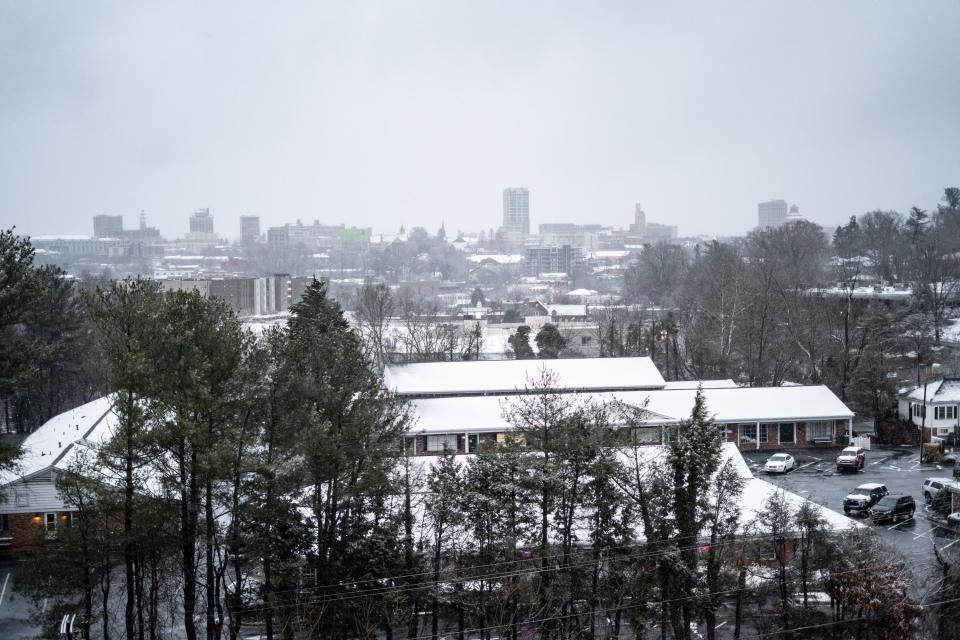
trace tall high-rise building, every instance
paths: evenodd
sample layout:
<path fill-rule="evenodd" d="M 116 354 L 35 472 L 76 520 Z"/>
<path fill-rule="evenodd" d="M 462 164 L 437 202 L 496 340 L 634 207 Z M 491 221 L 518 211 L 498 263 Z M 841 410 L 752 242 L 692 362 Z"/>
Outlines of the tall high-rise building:
<path fill-rule="evenodd" d="M 123 225 L 122 216 L 118 215 L 97 215 L 93 217 L 94 235 L 95 238 L 120 238 L 123 234 Z"/>
<path fill-rule="evenodd" d="M 504 188 L 503 195 L 503 221 L 502 225 L 505 230 L 520 233 L 524 235 L 529 235 L 530 228 L 529 207 L 529 190 L 522 187 Z"/>
<path fill-rule="evenodd" d="M 780 226 L 785 220 L 788 214 L 788 205 L 786 201 L 779 199 L 758 203 L 758 226 L 763 228 Z"/>
<path fill-rule="evenodd" d="M 635 208 L 634 222 L 630 227 L 630 231 L 638 235 L 645 235 L 647 226 L 645 213 L 640 203 L 636 203 Z"/>
<path fill-rule="evenodd" d="M 202 209 L 198 209 L 190 218 L 190 233 L 214 234 L 213 218 L 210 214 L 209 207 Z"/>
<path fill-rule="evenodd" d="M 240 216 L 241 234 L 241 243 L 244 245 L 252 245 L 257 243 L 260 238 L 260 220 L 258 216 Z"/>

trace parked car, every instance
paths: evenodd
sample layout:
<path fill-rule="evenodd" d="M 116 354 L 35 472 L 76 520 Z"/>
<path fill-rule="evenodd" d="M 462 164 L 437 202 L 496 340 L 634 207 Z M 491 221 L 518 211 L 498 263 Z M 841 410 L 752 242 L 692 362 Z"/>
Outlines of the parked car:
<path fill-rule="evenodd" d="M 869 511 L 872 521 L 876 523 L 886 520 L 892 520 L 895 522 L 904 519 L 909 519 L 913 517 L 916 507 L 915 502 L 913 497 L 908 495 L 891 495 L 889 494 L 876 503 Z"/>
<path fill-rule="evenodd" d="M 847 470 L 857 471 L 863 468 L 865 461 L 865 450 L 859 447 L 851 446 L 843 449 L 838 456 L 836 461 L 837 471 L 840 472 Z"/>
<path fill-rule="evenodd" d="M 791 455 L 783 453 L 777 453 L 770 457 L 765 463 L 764 470 L 769 473 L 785 473 L 795 468 L 796 464 L 795 460 Z"/>
<path fill-rule="evenodd" d="M 922 486 L 922 494 L 924 499 L 927 504 L 931 503 L 935 495 L 946 488 L 948 486 L 956 484 L 954 481 L 949 478 L 941 477 L 934 477 L 925 479 Z"/>
<path fill-rule="evenodd" d="M 844 513 L 849 514 L 852 512 L 856 512 L 864 514 L 873 506 L 889 493 L 888 489 L 885 485 L 877 483 L 867 483 L 859 486 L 852 492 L 845 497 L 843 504 Z"/>

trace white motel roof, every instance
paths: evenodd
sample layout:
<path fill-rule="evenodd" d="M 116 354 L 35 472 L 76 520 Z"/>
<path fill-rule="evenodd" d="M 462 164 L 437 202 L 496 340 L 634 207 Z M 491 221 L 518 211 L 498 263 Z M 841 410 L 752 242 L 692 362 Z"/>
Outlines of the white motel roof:
<path fill-rule="evenodd" d="M 553 360 L 510 360 L 424 363 L 387 366 L 384 375 L 384 385 L 402 396 L 430 397 L 507 394 L 523 390 L 531 382 L 539 378 L 544 367 L 554 373 L 559 379 L 558 390 L 573 391 L 621 391 L 641 389 L 663 389 L 666 383 L 651 359 L 647 357 L 621 358 L 557 359 Z"/>
<path fill-rule="evenodd" d="M 703 388 L 709 414 L 715 421 L 725 423 L 739 423 L 809 421 L 853 418 L 853 414 L 826 386 L 792 386 L 788 387 L 718 388 Z M 418 419 L 410 428 L 410 433 L 453 433 L 475 431 L 506 431 L 513 428 L 504 415 L 504 409 L 514 402 L 522 401 L 522 395 L 498 396 L 485 396 L 427 398 L 411 400 L 413 413 Z M 592 400 L 601 404 L 617 400 L 640 407 L 647 400 L 648 424 L 673 424 L 690 417 L 697 389 L 690 388 L 606 393 L 583 393 L 575 396 L 584 401 Z"/>

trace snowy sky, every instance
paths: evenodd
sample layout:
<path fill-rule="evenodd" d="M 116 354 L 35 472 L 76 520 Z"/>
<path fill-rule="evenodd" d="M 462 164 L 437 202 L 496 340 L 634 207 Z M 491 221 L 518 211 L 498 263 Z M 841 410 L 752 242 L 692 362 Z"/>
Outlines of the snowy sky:
<path fill-rule="evenodd" d="M 904 2 L 845 1 L 591 2 L 394 1 L 390 2 L 207 2 L 0 2 L 0 228 L 15 224 L 23 233 L 91 233 L 94 213 L 119 213 L 132 228 L 141 208 L 168 238 L 184 234 L 193 209 L 210 206 L 221 235 L 239 235 L 239 215 L 258 214 L 264 227 L 298 219 L 369 226 L 389 233 L 401 225 L 485 229 L 500 224 L 502 188 L 519 184 L 530 189 L 532 227 L 551 220 L 629 224 L 635 201 L 641 201 L 650 220 L 679 224 L 682 233 L 741 233 L 755 224 L 757 201 L 783 197 L 813 220 L 829 225 L 874 208 L 933 207 L 943 186 L 960 184 L 960 1 Z"/>

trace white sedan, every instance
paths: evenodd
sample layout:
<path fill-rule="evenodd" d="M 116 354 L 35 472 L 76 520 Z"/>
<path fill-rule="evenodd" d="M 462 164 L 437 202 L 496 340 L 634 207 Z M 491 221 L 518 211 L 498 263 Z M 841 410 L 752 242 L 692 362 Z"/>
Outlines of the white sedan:
<path fill-rule="evenodd" d="M 785 473 L 795 468 L 796 464 L 795 460 L 791 455 L 783 453 L 778 453 L 770 457 L 765 463 L 764 470 L 769 473 Z"/>

